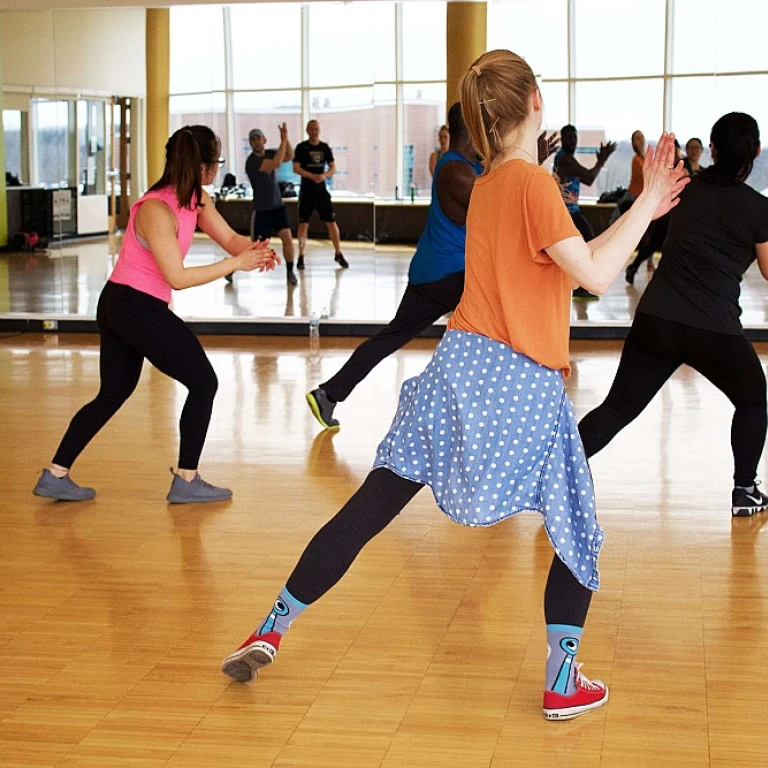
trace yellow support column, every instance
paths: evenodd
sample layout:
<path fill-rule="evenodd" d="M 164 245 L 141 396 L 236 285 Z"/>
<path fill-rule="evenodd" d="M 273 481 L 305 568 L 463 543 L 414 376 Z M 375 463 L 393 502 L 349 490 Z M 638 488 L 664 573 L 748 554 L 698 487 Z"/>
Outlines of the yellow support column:
<path fill-rule="evenodd" d="M 5 160 L 4 133 L 2 119 L 0 121 L 0 247 L 5 247 L 8 243 L 7 197 L 6 189 L 5 176 L 6 165 Z M 0 52 L 0 118 L 2 117 L 3 101 L 3 81 L 1 51 Z"/>
<path fill-rule="evenodd" d="M 458 84 L 465 71 L 470 67 L 473 61 L 486 51 L 487 39 L 487 6 L 485 2 L 447 2 L 446 42 L 447 64 L 447 84 L 446 101 L 448 109 L 458 98 Z"/>
<path fill-rule="evenodd" d="M 160 178 L 163 172 L 165 161 L 165 147 L 169 134 L 169 87 L 170 65 L 170 34 L 169 9 L 146 9 L 146 69 L 147 73 L 146 126 L 147 176 L 148 181 L 151 185 Z"/>

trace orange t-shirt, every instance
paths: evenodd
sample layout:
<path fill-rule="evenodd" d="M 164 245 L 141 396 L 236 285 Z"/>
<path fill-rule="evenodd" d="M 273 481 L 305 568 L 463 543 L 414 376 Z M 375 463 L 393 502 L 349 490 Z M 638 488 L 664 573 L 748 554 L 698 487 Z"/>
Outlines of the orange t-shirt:
<path fill-rule="evenodd" d="M 643 170 L 644 160 L 639 155 L 635 154 L 632 159 L 631 164 L 631 177 L 628 189 L 628 191 L 635 199 L 639 196 L 643 190 L 644 183 L 643 174 Z"/>
<path fill-rule="evenodd" d="M 462 298 L 448 324 L 448 328 L 480 334 L 504 343 L 548 368 L 561 369 L 566 376 L 570 373 L 569 354 L 570 309 L 572 280 L 545 252 L 546 248 L 568 238 L 580 236 L 565 206 L 560 190 L 551 175 L 540 167 L 521 160 L 511 160 L 475 181 L 467 216 L 465 285 Z"/>

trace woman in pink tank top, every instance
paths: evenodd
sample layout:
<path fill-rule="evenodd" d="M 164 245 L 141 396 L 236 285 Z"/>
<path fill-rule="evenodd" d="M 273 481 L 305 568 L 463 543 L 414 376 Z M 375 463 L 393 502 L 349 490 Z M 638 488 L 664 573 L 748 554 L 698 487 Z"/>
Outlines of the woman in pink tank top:
<path fill-rule="evenodd" d="M 231 498 L 232 491 L 205 483 L 197 471 L 218 384 L 216 375 L 200 343 L 185 323 L 169 309 L 171 292 L 215 281 L 235 271 L 272 270 L 279 261 L 274 251 L 235 233 L 225 222 L 202 187 L 212 183 L 220 166 L 220 142 L 208 126 L 186 126 L 172 134 L 166 146 L 166 162 L 163 175 L 133 207 L 117 264 L 100 297 L 96 315 L 100 333 L 100 388 L 96 398 L 84 406 L 72 419 L 49 468 L 45 469 L 33 492 L 37 495 L 60 500 L 79 501 L 94 498 L 95 490 L 74 484 L 68 472 L 79 454 L 136 389 L 145 358 L 163 372 L 190 390 L 180 418 L 180 443 L 178 464 L 167 499 L 173 503 L 219 501 Z M 232 256 L 226 260 L 202 266 L 183 266 L 197 226 Z"/>

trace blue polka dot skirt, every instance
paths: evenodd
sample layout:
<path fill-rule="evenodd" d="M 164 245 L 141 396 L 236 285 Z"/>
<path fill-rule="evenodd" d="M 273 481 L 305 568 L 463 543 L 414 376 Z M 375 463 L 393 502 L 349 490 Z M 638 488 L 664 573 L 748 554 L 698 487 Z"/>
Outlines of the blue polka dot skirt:
<path fill-rule="evenodd" d="M 502 343 L 473 333 L 449 329 L 439 344 L 430 363 L 421 375 L 403 382 L 396 415 L 389 431 L 378 447 L 374 468 L 384 467 L 407 479 L 430 486 L 440 509 L 456 522 L 470 526 L 493 525 L 521 511 L 538 511 L 543 515 L 547 533 L 555 551 L 583 586 L 595 591 L 599 588 L 598 555 L 605 535 L 597 522 L 592 478 L 561 372 L 546 368 Z"/>

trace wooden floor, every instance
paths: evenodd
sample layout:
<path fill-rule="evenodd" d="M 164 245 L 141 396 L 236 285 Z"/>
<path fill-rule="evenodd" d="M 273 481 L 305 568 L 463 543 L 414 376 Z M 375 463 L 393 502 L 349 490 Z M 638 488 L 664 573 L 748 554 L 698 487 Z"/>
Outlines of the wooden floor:
<path fill-rule="evenodd" d="M 586 673 L 611 685 L 609 706 L 569 723 L 547 723 L 540 712 L 545 649 L 542 594 L 551 552 L 537 515 L 522 516 L 489 529 L 467 530 L 439 514 L 427 490 L 365 551 L 342 582 L 300 618 L 286 637 L 276 662 L 251 685 L 232 684 L 218 671 L 221 659 L 243 641 L 267 611 L 310 536 L 339 508 L 360 483 L 391 420 L 400 382 L 423 369 L 434 343 L 421 340 L 383 363 L 337 411 L 344 428 L 335 438 L 319 431 L 302 398 L 306 390 L 339 368 L 351 347 L 323 339 L 322 357 L 311 357 L 305 340 L 218 337 L 204 340 L 221 383 L 201 469 L 205 478 L 234 488 L 232 503 L 170 507 L 165 500 L 177 448 L 176 426 L 185 391 L 148 367 L 134 396 L 76 463 L 74 478 L 99 490 L 95 501 L 70 506 L 35 498 L 30 491 L 74 411 L 96 391 L 99 358 L 93 337 L 25 335 L 0 339 L 0 412 L 5 456 L 0 488 L 0 766 L 231 768 L 271 766 L 336 767 L 671 766 L 768 767 L 766 656 L 768 652 L 768 530 L 765 516 L 730 519 L 730 405 L 721 394 L 690 370 L 681 370 L 641 417 L 592 463 L 606 540 L 601 559 L 602 589 L 594 599 L 579 655 Z M 579 416 L 602 400 L 616 369 L 618 345 L 573 346 L 574 373 L 568 385 Z"/>

